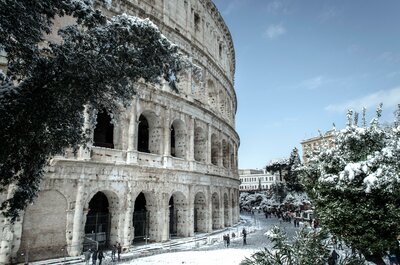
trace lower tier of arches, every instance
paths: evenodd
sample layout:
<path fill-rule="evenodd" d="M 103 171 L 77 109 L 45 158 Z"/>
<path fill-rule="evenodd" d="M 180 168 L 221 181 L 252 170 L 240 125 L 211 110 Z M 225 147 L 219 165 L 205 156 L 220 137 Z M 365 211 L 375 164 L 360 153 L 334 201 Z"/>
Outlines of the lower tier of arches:
<path fill-rule="evenodd" d="M 44 179 L 40 193 L 33 204 L 29 205 L 16 223 L 10 224 L 5 218 L 0 221 L 0 264 L 8 264 L 16 262 L 24 262 L 28 254 L 29 261 L 66 256 L 79 256 L 85 248 L 91 248 L 96 244 L 103 248 L 108 248 L 118 242 L 126 248 L 144 241 L 149 242 L 163 242 L 175 237 L 191 237 L 196 233 L 209 232 L 213 230 L 231 226 L 239 221 L 239 184 L 236 180 L 213 176 L 191 176 L 191 173 L 172 174 L 171 172 L 164 172 L 164 180 L 169 173 L 169 181 L 159 181 L 157 174 L 153 176 L 148 174 L 145 179 L 139 174 L 138 179 L 117 177 L 111 175 L 107 177 L 96 174 L 88 175 L 82 175 L 78 178 L 58 178 L 54 176 Z"/>

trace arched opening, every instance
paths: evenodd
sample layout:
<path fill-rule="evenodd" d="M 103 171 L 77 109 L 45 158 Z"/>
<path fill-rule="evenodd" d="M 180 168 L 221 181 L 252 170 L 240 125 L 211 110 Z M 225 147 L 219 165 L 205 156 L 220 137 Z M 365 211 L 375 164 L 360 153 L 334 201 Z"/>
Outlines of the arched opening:
<path fill-rule="evenodd" d="M 194 157 L 195 161 L 206 163 L 206 144 L 207 143 L 206 138 L 204 131 L 201 127 L 197 127 L 195 128 L 194 137 Z"/>
<path fill-rule="evenodd" d="M 143 152 L 150 153 L 149 146 L 149 124 L 145 116 L 144 115 L 140 115 L 139 119 L 138 132 L 138 144 L 137 149 L 139 152 Z"/>
<path fill-rule="evenodd" d="M 171 156 L 175 157 L 176 156 L 175 151 L 175 129 L 173 125 L 172 124 L 170 129 L 171 133 L 171 141 L 170 139 L 171 147 Z"/>
<path fill-rule="evenodd" d="M 177 234 L 177 217 L 176 210 L 174 206 L 174 200 L 172 196 L 169 201 L 169 233 L 170 237 L 176 236 Z"/>
<path fill-rule="evenodd" d="M 225 192 L 224 194 L 224 225 L 225 227 L 230 226 L 229 213 L 229 205 L 228 196 Z"/>
<path fill-rule="evenodd" d="M 134 242 L 140 242 L 145 241 L 148 239 L 149 235 L 149 213 L 146 208 L 146 199 L 144 193 L 141 192 L 137 197 L 135 201 L 135 206 L 133 215 L 134 237 Z"/>
<path fill-rule="evenodd" d="M 188 206 L 186 197 L 180 192 L 176 192 L 170 197 L 169 204 L 169 234 L 171 238 L 177 236 L 179 237 L 184 236 L 188 236 L 187 221 L 188 223 Z"/>
<path fill-rule="evenodd" d="M 220 227 L 220 211 L 219 202 L 219 198 L 217 193 L 213 193 L 212 198 L 212 229 L 219 229 Z"/>
<path fill-rule="evenodd" d="M 207 232 L 207 210 L 206 199 L 203 193 L 201 192 L 200 192 L 195 195 L 194 204 L 194 232 Z"/>
<path fill-rule="evenodd" d="M 96 146 L 110 148 L 114 148 L 114 144 L 113 140 L 114 134 L 114 126 L 111 119 L 110 115 L 108 114 L 106 110 L 102 110 L 102 111 L 98 113 L 96 120 L 96 126 L 94 130 L 94 137 L 93 139 L 94 141 L 93 145 Z"/>
<path fill-rule="evenodd" d="M 211 163 L 214 165 L 218 165 L 218 161 L 220 145 L 217 138 L 215 134 L 214 133 L 211 137 Z"/>
<path fill-rule="evenodd" d="M 25 211 L 22 226 L 21 242 L 16 257 L 18 262 L 24 262 L 28 252 L 29 254 L 29 261 L 40 260 L 51 258 L 61 257 L 65 255 L 66 237 L 66 227 L 67 219 L 66 215 L 67 211 L 67 202 L 65 197 L 60 193 L 56 191 L 41 191 L 38 195 L 33 204 L 29 204 Z M 4 226 L 0 234 L 2 234 L 4 239 L 12 235 L 12 227 L 8 226 Z"/>
<path fill-rule="evenodd" d="M 185 158 L 186 156 L 186 132 L 184 123 L 180 120 L 176 120 L 172 123 L 171 128 L 171 156 L 177 157 L 180 158 Z"/>
<path fill-rule="evenodd" d="M 85 227 L 85 244 L 91 245 L 93 241 L 97 241 L 100 246 L 109 246 L 110 240 L 110 222 L 111 216 L 109 212 L 109 203 L 106 195 L 102 192 L 97 192 L 89 202 L 89 210 L 87 216 Z"/>

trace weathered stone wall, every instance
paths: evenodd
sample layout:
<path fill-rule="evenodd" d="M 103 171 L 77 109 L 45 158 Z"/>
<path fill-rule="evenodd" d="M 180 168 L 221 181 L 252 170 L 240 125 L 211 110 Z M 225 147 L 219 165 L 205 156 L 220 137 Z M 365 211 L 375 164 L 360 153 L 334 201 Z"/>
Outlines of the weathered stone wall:
<path fill-rule="evenodd" d="M 141 83 L 137 85 L 137 94 L 128 108 L 112 114 L 113 131 L 112 148 L 96 146 L 91 142 L 74 154 L 70 150 L 52 160 L 43 181 L 38 198 L 26 210 L 13 226 L 5 219 L 0 217 L 0 265 L 24 260 L 27 255 L 32 260 L 68 255 L 75 256 L 80 254 L 88 237 L 87 225 L 91 214 L 90 204 L 99 193 L 105 197 L 108 220 L 105 228 L 107 245 L 119 242 L 125 249 L 134 244 L 140 229 L 146 230 L 145 239 L 154 242 L 167 241 L 172 234 L 179 236 L 193 236 L 195 232 L 207 232 L 234 224 L 239 221 L 238 197 L 239 193 L 239 178 L 237 166 L 237 157 L 239 138 L 235 130 L 236 96 L 233 85 L 235 58 L 231 36 L 214 4 L 209 0 L 120 0 L 112 2 L 112 7 L 103 10 L 111 16 L 122 12 L 153 20 L 170 40 L 176 43 L 197 67 L 184 70 L 180 75 L 179 94 L 175 93 L 165 84 L 153 86 Z M 139 118 L 142 114 L 147 123 L 148 151 L 138 151 L 140 133 Z M 147 217 L 144 227 L 135 226 L 139 206 Z M 12 194 L 12 186 L 6 194 L 1 194 L 2 201 Z M 91 123 L 87 114 L 85 127 L 98 126 Z M 145 203 L 138 204 L 143 196 Z M 57 39 L 51 34 L 50 39 Z"/>

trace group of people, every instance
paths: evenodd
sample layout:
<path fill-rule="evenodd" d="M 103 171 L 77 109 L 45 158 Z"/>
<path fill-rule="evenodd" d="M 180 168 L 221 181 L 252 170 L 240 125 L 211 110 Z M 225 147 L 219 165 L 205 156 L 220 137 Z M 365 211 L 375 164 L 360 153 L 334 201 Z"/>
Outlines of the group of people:
<path fill-rule="evenodd" d="M 97 264 L 97 260 L 99 261 L 98 265 L 102 265 L 102 261 L 105 256 L 102 249 L 100 248 L 98 249 L 93 249 L 95 250 L 88 249 L 88 250 L 84 252 L 85 264 L 88 265 L 89 265 L 90 259 L 92 260 L 92 265 L 96 265 Z M 112 245 L 111 255 L 112 261 L 120 261 L 120 258 L 122 250 L 120 243 L 119 243 Z M 117 253 L 117 258 L 116 256 Z"/>
<path fill-rule="evenodd" d="M 229 233 L 228 234 L 224 234 L 223 237 L 225 247 L 229 247 L 230 245 L 230 241 L 231 239 Z M 246 245 L 247 243 L 246 238 L 247 240 L 247 232 L 245 228 L 242 229 L 243 245 Z M 232 238 L 235 238 L 236 236 L 236 234 L 234 233 L 232 233 Z"/>

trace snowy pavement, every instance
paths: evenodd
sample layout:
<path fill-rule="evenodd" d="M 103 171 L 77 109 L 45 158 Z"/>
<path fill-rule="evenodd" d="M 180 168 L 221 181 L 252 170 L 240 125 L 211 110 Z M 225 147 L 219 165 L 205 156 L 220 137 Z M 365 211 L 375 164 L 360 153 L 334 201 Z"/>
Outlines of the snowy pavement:
<path fill-rule="evenodd" d="M 134 265 L 145 264 L 179 264 L 192 265 L 203 264 L 212 265 L 216 264 L 221 265 L 233 265 L 238 264 L 247 257 L 249 257 L 255 252 L 270 246 L 270 242 L 264 234 L 267 230 L 271 229 L 273 225 L 279 225 L 287 232 L 289 236 L 293 236 L 297 229 L 290 223 L 281 222 L 276 218 L 272 218 L 266 219 L 262 213 L 255 213 L 254 215 L 246 214 L 241 215 L 242 222 L 234 227 L 218 230 L 211 233 L 198 234 L 194 237 L 173 239 L 171 241 L 163 243 L 155 243 L 140 245 L 135 245 L 126 252 L 121 255 L 122 262 L 112 262 L 109 251 L 105 253 L 106 257 L 103 261 L 102 265 L 115 264 L 130 264 Z M 28 264 L 35 265 L 70 264 L 85 264 L 81 258 L 73 257 L 68 257 L 64 259 L 58 259 L 36 262 L 31 262 Z M 223 235 L 229 233 L 231 236 L 234 232 L 237 237 L 231 239 L 231 243 L 228 249 L 224 246 Z M 243 240 L 240 234 L 244 226 L 248 233 L 247 240 L 247 245 L 243 245 Z"/>

